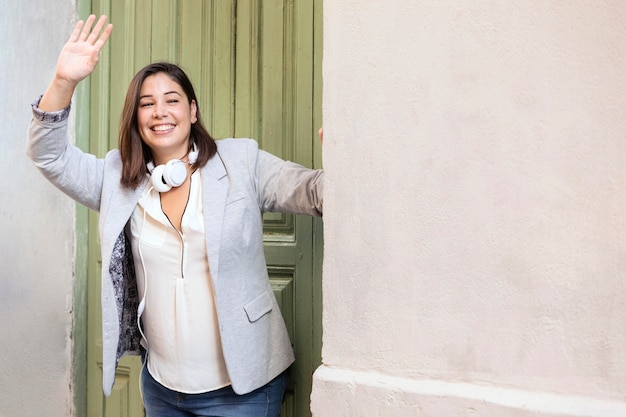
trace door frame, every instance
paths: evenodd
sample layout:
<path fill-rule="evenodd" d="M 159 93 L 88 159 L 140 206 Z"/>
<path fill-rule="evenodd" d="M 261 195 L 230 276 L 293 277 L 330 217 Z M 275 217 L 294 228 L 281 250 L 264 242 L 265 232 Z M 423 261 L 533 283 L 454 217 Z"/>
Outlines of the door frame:
<path fill-rule="evenodd" d="M 87 415 L 88 377 L 88 345 L 89 341 L 88 334 L 88 275 L 89 255 L 87 242 L 97 236 L 97 220 L 97 214 L 77 204 L 76 209 L 75 268 L 75 282 L 74 289 L 72 341 L 73 345 L 72 358 L 72 392 L 74 404 L 74 416 Z M 314 369 L 321 364 L 322 330 L 322 286 L 323 224 L 321 219 L 314 217 L 312 230 L 313 234 L 313 284 L 311 297 L 313 301 L 313 355 Z M 79 84 L 75 95 L 76 121 L 76 145 L 85 150 L 90 150 L 90 107 L 91 76 Z M 313 69 L 313 134 L 316 135 L 317 128 L 322 126 L 322 76 L 321 72 L 323 47 L 314 46 Z M 323 41 L 322 29 L 323 17 L 323 8 L 315 7 L 313 28 L 315 40 Z M 92 12 L 92 0 L 76 0 L 78 18 L 84 18 Z M 313 145 L 313 168 L 322 168 L 321 144 L 317 140 Z M 107 55 L 101 57 L 101 61 L 107 61 Z M 103 141 L 104 148 L 108 145 L 107 141 Z"/>

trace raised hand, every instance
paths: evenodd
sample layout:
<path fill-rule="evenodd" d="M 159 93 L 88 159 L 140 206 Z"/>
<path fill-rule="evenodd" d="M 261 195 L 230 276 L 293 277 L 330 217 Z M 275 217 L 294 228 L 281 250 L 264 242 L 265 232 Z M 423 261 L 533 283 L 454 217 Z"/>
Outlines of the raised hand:
<path fill-rule="evenodd" d="M 93 72 L 99 59 L 99 52 L 104 46 L 112 31 L 112 25 L 110 24 L 102 31 L 107 19 L 107 16 L 101 16 L 92 31 L 91 28 L 97 16 L 91 14 L 85 22 L 81 20 L 77 23 L 68 41 L 63 48 L 58 59 L 56 75 L 59 79 L 76 84 L 85 78 Z"/>
<path fill-rule="evenodd" d="M 93 27 L 96 15 L 90 15 L 86 21 L 78 21 L 68 41 L 64 46 L 59 56 L 55 76 L 39 104 L 39 108 L 45 111 L 52 111 L 59 110 L 69 104 L 72 95 L 77 84 L 88 76 L 94 71 L 99 59 L 99 54 L 106 43 L 113 29 L 111 24 L 106 25 L 107 16 L 101 16 Z"/>

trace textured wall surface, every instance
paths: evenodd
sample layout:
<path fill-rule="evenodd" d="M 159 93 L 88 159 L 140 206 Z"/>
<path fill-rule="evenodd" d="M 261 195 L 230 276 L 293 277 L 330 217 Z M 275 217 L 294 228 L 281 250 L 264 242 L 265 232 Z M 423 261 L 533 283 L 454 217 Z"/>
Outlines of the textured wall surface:
<path fill-rule="evenodd" d="M 74 203 L 51 186 L 36 170 L 26 155 L 26 133 L 31 114 L 30 103 L 44 91 L 53 74 L 58 54 L 69 35 L 74 17 L 74 2 L 40 0 L 26 1 L 0 0 L 0 61 L 3 65 L 0 75 L 0 88 L 2 116 L 2 135 L 0 157 L 2 180 L 0 184 L 0 311 L 0 405 L 0 417 L 43 416 L 70 416 L 72 412 L 71 375 L 71 348 L 74 241 Z"/>
<path fill-rule="evenodd" d="M 626 389 L 626 302 L 626 119 L 623 112 L 626 107 L 626 5 L 620 1 L 418 1 L 414 0 L 366 1 L 325 1 L 324 72 L 324 163 L 327 174 L 325 204 L 324 327 L 323 366 L 315 377 L 312 407 L 317 416 L 397 416 L 388 410 L 409 406 L 407 415 L 434 416 L 526 416 L 528 410 L 549 412 L 532 400 L 534 393 L 555 394 L 578 406 L 549 411 L 563 415 L 626 415 L 621 405 Z M 523 400 L 483 407 L 478 415 L 472 413 L 484 387 L 508 388 Z M 361 405 L 368 399 L 386 407 L 385 413 L 372 406 L 356 414 L 331 412 Z M 461 405 L 451 410 L 428 408 L 440 397 Z M 373 389 L 377 375 L 391 377 L 389 391 Z M 403 400 L 387 393 L 408 391 Z M 461 382 L 453 390 L 440 382 Z"/>

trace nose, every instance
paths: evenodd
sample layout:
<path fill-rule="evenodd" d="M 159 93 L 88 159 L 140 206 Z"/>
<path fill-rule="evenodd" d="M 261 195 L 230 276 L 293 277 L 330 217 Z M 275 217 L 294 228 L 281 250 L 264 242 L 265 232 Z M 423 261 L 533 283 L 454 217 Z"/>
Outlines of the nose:
<path fill-rule="evenodd" d="M 153 117 L 156 118 L 161 118 L 166 116 L 167 114 L 166 106 L 162 103 L 158 102 L 156 102 L 153 107 Z"/>

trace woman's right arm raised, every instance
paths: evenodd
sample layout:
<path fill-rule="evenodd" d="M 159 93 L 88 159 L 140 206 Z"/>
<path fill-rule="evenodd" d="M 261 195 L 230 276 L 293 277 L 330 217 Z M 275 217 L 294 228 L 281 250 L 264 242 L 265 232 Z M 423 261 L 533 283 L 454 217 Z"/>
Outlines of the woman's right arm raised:
<path fill-rule="evenodd" d="M 79 21 L 76 25 L 70 38 L 63 48 L 59 56 L 56 71 L 53 79 L 42 98 L 33 103 L 33 117 L 29 126 L 27 154 L 36 166 L 49 181 L 76 201 L 94 210 L 99 210 L 104 176 L 104 161 L 84 152 L 75 146 L 68 143 L 67 131 L 69 107 L 76 85 L 93 72 L 99 59 L 99 53 L 111 34 L 112 26 L 106 24 L 106 17 L 102 16 L 91 30 L 96 18 L 93 14 L 85 22 Z"/>
<path fill-rule="evenodd" d="M 106 43 L 113 29 L 112 23 L 105 26 L 107 17 L 102 15 L 91 30 L 96 17 L 95 15 L 90 15 L 86 21 L 78 21 L 68 41 L 60 53 L 54 78 L 47 89 L 39 104 L 39 109 L 48 112 L 58 111 L 69 105 L 77 84 L 93 72 L 99 60 L 99 53 Z"/>

